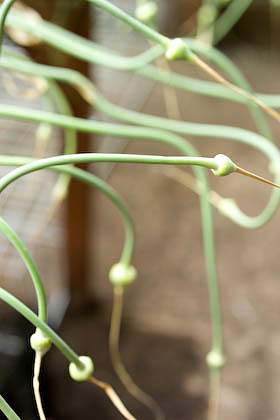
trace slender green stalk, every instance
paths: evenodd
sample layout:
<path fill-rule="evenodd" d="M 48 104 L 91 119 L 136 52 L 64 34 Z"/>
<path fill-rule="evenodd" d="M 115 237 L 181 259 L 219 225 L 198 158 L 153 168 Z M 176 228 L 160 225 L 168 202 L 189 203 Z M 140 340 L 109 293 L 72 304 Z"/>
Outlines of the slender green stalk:
<path fill-rule="evenodd" d="M 46 296 L 43 283 L 38 269 L 36 264 L 25 245 L 12 228 L 0 217 L 0 229 L 5 235 L 17 250 L 25 264 L 31 276 L 34 286 L 36 293 L 38 305 L 38 316 L 42 321 L 47 322 L 47 307 Z"/>
<path fill-rule="evenodd" d="M 61 167 L 50 167 L 49 169 L 75 178 L 93 187 L 100 189 L 116 206 L 120 211 L 123 218 L 125 230 L 125 242 L 120 261 L 127 264 L 131 261 L 134 248 L 135 238 L 135 232 L 134 223 L 126 204 L 118 193 L 104 181 L 96 176 L 81 169 L 69 166 L 65 166 Z M 0 166 L 21 166 L 35 161 L 35 159 L 25 157 L 9 156 L 0 156 Z"/>
<path fill-rule="evenodd" d="M 145 52 L 134 57 L 122 57 L 115 53 L 111 54 L 102 49 L 96 44 L 72 33 L 54 24 L 47 22 L 42 19 L 35 20 L 31 19 L 22 12 L 12 10 L 8 16 L 6 22 L 7 26 L 19 28 L 31 34 L 35 35 L 43 41 L 52 46 L 70 55 L 86 61 L 96 63 L 119 70 L 135 70 L 153 61 L 164 53 L 164 49 L 158 45 Z"/>
<path fill-rule="evenodd" d="M 215 22 L 214 27 L 213 43 L 216 44 L 222 40 L 238 21 L 248 8 L 254 0 L 233 0 L 219 19 Z"/>
<path fill-rule="evenodd" d="M 17 0 L 4 0 L 3 3 L 0 8 L 0 54 L 1 56 L 1 52 L 3 40 L 3 36 L 5 21 L 8 13 L 10 9 L 15 2 Z"/>
<path fill-rule="evenodd" d="M 83 364 L 80 360 L 78 355 L 74 351 L 44 322 L 32 311 L 18 299 L 8 292 L 1 288 L 0 289 L 0 299 L 4 301 L 11 306 L 25 318 L 36 327 L 40 329 L 53 343 L 64 355 L 69 361 L 74 363 L 77 367 L 81 369 L 83 368 Z"/>
<path fill-rule="evenodd" d="M 89 163 L 112 162 L 122 163 L 149 164 L 185 165 L 194 165 L 218 171 L 219 165 L 214 158 L 181 156 L 163 156 L 145 155 L 123 154 L 90 153 L 89 153 L 83 153 L 79 154 L 55 156 L 34 161 L 21 167 L 15 169 L 3 176 L 0 180 L 0 193 L 12 182 L 22 176 L 35 171 L 52 166 L 70 164 Z M 5 158 L 6 157 L 0 156 L 0 161 Z"/>
<path fill-rule="evenodd" d="M 108 12 L 131 27 L 140 32 L 153 41 L 161 45 L 165 48 L 169 46 L 169 38 L 166 37 L 160 34 L 155 30 L 136 19 L 108 1 L 106 0 L 88 0 L 89 2 L 94 4 L 99 7 Z"/>
<path fill-rule="evenodd" d="M 6 417 L 10 420 L 21 420 L 20 418 L 15 412 L 9 405 L 1 395 L 0 396 L 0 409 Z"/>

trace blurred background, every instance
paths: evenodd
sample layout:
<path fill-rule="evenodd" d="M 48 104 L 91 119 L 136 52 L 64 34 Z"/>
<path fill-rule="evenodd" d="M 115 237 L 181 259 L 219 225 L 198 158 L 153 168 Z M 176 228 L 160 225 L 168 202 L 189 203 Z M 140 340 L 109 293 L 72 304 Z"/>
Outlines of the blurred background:
<path fill-rule="evenodd" d="M 122 194 L 133 213 L 138 233 L 134 261 L 139 274 L 137 282 L 127 289 L 121 335 L 121 351 L 126 367 L 137 383 L 157 400 L 170 420 L 203 419 L 206 415 L 208 390 L 208 374 L 204 359 L 210 347 L 211 332 L 198 196 L 190 190 L 166 176 L 166 169 L 139 165 L 104 165 L 89 168 L 105 179 Z M 112 287 L 108 280 L 108 270 L 119 259 L 124 232 L 118 213 L 103 195 L 73 183 L 68 200 L 34 243 L 32 236 L 44 218 L 56 176 L 49 173 L 36 173 L 16 182 L 1 196 L 1 213 L 31 249 L 45 281 L 50 302 L 50 322 L 79 354 L 91 354 L 96 366 L 96 376 L 111 383 L 137 418 L 148 420 L 153 418 L 148 410 L 129 396 L 112 370 L 108 352 L 108 336 L 112 299 Z M 275 420 L 279 418 L 280 367 L 277 362 L 280 348 L 279 319 L 279 213 L 265 226 L 257 230 L 243 230 L 215 211 L 218 268 L 221 288 L 227 363 L 224 369 L 219 418 L 253 420 Z M 233 29 L 218 46 L 242 71 L 255 91 L 265 93 L 279 93 L 279 30 L 280 8 L 272 8 L 267 0 L 254 0 L 248 10 Z M 68 377 L 68 364 L 54 348 L 46 358 L 41 381 L 43 400 L 48 418 L 61 419 L 93 418 L 104 420 L 121 418 L 101 391 L 86 384 L 76 384 Z M 36 418 L 31 388 L 31 365 L 33 356 L 25 341 L 33 330 L 2 303 L 0 309 L 1 329 L 0 340 L 1 392 L 24 420 Z M 36 60 L 76 68 L 91 77 L 108 100 L 128 108 L 155 115 L 167 116 L 162 87 L 133 74 L 87 65 L 61 55 L 41 45 L 23 49 Z M 77 0 L 71 0 L 77 11 L 68 20 L 62 12 L 70 3 L 60 0 L 35 2 L 30 0 L 27 4 L 36 8 L 45 17 L 126 56 L 134 55 L 148 48 L 148 42 L 106 13 Z M 182 120 L 203 123 L 223 124 L 256 130 L 247 109 L 241 105 L 184 92 L 177 92 L 178 106 Z M 223 196 L 234 198 L 249 215 L 256 215 L 261 212 L 271 193 L 270 187 L 236 176 L 218 179 L 210 175 L 211 187 Z M 199 1 L 160 0 L 159 25 L 161 31 L 170 37 L 195 34 L 197 11 L 201 5 Z M 269 177 L 267 160 L 258 151 L 234 142 L 189 138 L 203 156 L 213 156 L 218 153 L 227 154 L 240 166 Z M 2 285 L 35 309 L 35 299 L 30 280 L 16 253 L 5 239 L 1 237 L 0 250 L 2 273 Z M 122 151 L 143 154 L 178 154 L 171 147 L 140 140 L 129 141 L 81 135 L 79 151 Z M 0 137 L 2 154 L 32 155 L 37 125 L 2 119 Z M 1 102 L 43 108 L 43 97 L 30 98 L 25 94 L 31 82 L 1 72 Z M 90 108 L 64 86 L 76 115 L 107 121 L 111 120 Z M 53 155 L 62 151 L 62 132 L 54 128 L 45 154 Z M 205 80 L 205 75 L 187 63 L 176 63 L 170 67 L 176 72 Z M 115 4 L 133 14 L 136 2 L 130 0 L 114 0 Z M 276 142 L 279 130 L 275 122 L 269 120 Z M 8 36 L 4 42 L 14 44 Z"/>

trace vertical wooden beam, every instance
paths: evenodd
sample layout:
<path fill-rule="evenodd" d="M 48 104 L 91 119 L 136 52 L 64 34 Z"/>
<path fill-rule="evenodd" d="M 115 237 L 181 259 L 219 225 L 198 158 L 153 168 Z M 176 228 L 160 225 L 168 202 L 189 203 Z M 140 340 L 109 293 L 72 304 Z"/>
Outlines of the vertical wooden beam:
<path fill-rule="evenodd" d="M 83 298 L 86 292 L 87 276 L 88 244 L 87 238 L 89 215 L 89 190 L 87 186 L 72 179 L 69 196 L 67 202 L 67 247 L 69 274 L 69 286 L 72 297 Z M 87 2 L 79 0 L 40 0 L 40 2 L 32 0 L 26 0 L 25 3 L 34 8 L 40 13 L 42 17 L 71 31 L 86 38 L 89 38 L 91 25 L 90 6 Z M 77 70 L 86 76 L 89 76 L 89 65 L 75 58 L 68 56 L 61 52 L 47 45 L 42 44 L 28 48 L 29 54 L 38 62 L 46 64 L 65 67 Z M 89 108 L 87 103 L 69 86 L 63 85 L 63 89 L 69 100 L 75 115 L 83 118 L 87 118 L 89 113 Z M 84 152 L 88 151 L 89 143 L 89 135 L 86 133 L 78 133 L 79 152 Z"/>

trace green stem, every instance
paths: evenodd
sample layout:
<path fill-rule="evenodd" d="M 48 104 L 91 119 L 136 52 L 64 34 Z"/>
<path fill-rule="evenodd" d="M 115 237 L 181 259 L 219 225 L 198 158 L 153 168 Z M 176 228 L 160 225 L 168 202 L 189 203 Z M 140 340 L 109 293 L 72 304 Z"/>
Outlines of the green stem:
<path fill-rule="evenodd" d="M 0 56 L 3 42 L 3 36 L 5 21 L 8 13 L 10 9 L 15 2 L 17 0 L 4 0 L 4 1 L 0 8 Z"/>
<path fill-rule="evenodd" d="M 0 396 L 0 409 L 6 417 L 10 420 L 21 420 L 20 418 L 15 412 L 9 405 L 1 395 Z"/>
<path fill-rule="evenodd" d="M 119 56 L 115 53 L 106 52 L 106 50 L 102 49 L 96 44 L 55 25 L 42 19 L 35 20 L 31 19 L 22 12 L 12 10 L 8 16 L 6 22 L 7 25 L 21 29 L 31 34 L 35 35 L 48 44 L 70 55 L 86 61 L 101 64 L 105 66 L 121 70 L 135 70 L 153 61 L 164 53 L 164 49 L 158 45 L 145 52 L 134 57 L 123 57 Z"/>
<path fill-rule="evenodd" d="M 139 32 L 141 32 L 145 36 L 151 40 L 159 44 L 165 48 L 169 46 L 169 38 L 166 37 L 160 34 L 155 30 L 136 19 L 125 12 L 116 6 L 105 0 L 87 0 L 90 2 L 101 8 L 125 23 Z"/>
<path fill-rule="evenodd" d="M 0 193 L 12 182 L 22 176 L 35 171 L 52 166 L 70 164 L 91 163 L 110 162 L 144 164 L 156 164 L 179 165 L 192 165 L 199 166 L 213 170 L 217 170 L 219 166 L 215 158 L 180 156 L 163 156 L 145 155 L 123 154 L 90 153 L 83 153 L 79 154 L 55 156 L 34 161 L 21 167 L 15 169 L 0 178 Z M 0 162 L 5 160 L 5 156 L 0 156 Z"/>
<path fill-rule="evenodd" d="M 238 21 L 248 8 L 251 4 L 253 0 L 234 0 L 230 4 L 225 11 L 221 16 L 215 23 L 213 41 L 214 44 L 216 44 L 222 40 Z"/>
<path fill-rule="evenodd" d="M 22 241 L 11 227 L 0 217 L 0 229 L 5 235 L 17 250 L 25 264 L 31 276 L 34 286 L 36 293 L 38 305 L 38 315 L 41 320 L 45 322 L 47 321 L 47 307 L 46 296 L 42 280 L 38 269 L 35 263 L 28 250 Z"/>
<path fill-rule="evenodd" d="M 0 289 L 0 299 L 1 299 L 11 306 L 25 318 L 36 327 L 40 329 L 52 342 L 64 355 L 69 361 L 77 365 L 77 367 L 81 369 L 83 368 L 83 364 L 80 360 L 78 355 L 43 321 L 32 311 L 18 299 L 8 292 L 1 288 Z"/>
<path fill-rule="evenodd" d="M 120 261 L 129 265 L 132 258 L 135 240 L 135 232 L 134 223 L 126 204 L 118 193 L 104 181 L 96 176 L 81 169 L 69 166 L 65 167 L 50 167 L 49 169 L 75 178 L 93 187 L 95 187 L 102 191 L 116 206 L 120 211 L 123 219 L 125 230 L 125 241 Z M 0 156 L 0 166 L 20 166 L 36 161 L 31 158 L 12 156 Z"/>

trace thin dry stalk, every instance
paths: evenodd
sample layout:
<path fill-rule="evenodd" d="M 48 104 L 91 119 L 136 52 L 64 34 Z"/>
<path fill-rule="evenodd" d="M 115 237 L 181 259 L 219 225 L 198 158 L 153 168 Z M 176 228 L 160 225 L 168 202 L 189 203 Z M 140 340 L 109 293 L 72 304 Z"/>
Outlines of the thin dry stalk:
<path fill-rule="evenodd" d="M 127 371 L 122 361 L 119 348 L 119 340 L 123 303 L 123 288 L 114 288 L 114 298 L 110 329 L 109 338 L 109 345 L 110 355 L 113 367 L 118 376 L 120 380 L 127 390 L 133 397 L 144 405 L 153 412 L 156 420 L 164 420 L 165 418 L 164 414 L 161 408 L 153 398 L 138 387 L 133 380 Z"/>
<path fill-rule="evenodd" d="M 280 188 L 280 185 L 277 184 L 272 182 L 272 181 L 267 180 L 267 179 L 255 174 L 251 172 L 246 170 L 239 167 L 236 168 L 236 173 L 238 173 L 248 177 L 250 177 L 257 180 L 267 184 L 275 187 Z"/>
<path fill-rule="evenodd" d="M 46 419 L 42 405 L 41 397 L 40 392 L 40 386 L 39 379 L 41 364 L 43 356 L 43 353 L 39 351 L 36 351 L 35 354 L 34 368 L 33 385 L 34 394 L 37 408 L 40 420 L 46 420 Z"/>
<path fill-rule="evenodd" d="M 103 390 L 117 409 L 123 416 L 125 419 L 130 420 L 136 420 L 136 419 L 127 409 L 122 402 L 119 397 L 110 384 L 107 383 L 99 380 L 92 376 L 88 378 L 89 382 L 97 386 Z"/>
<path fill-rule="evenodd" d="M 278 112 L 266 105 L 260 100 L 253 95 L 228 81 L 206 63 L 197 56 L 193 57 L 192 62 L 200 68 L 207 73 L 214 79 L 218 82 L 227 87 L 235 91 L 241 95 L 252 101 L 259 106 L 268 114 L 273 118 L 279 122 L 280 122 L 280 115 Z"/>
<path fill-rule="evenodd" d="M 220 395 L 221 381 L 221 376 L 219 372 L 211 372 L 210 375 L 210 387 L 209 402 L 208 409 L 207 420 L 217 420 L 218 418 L 219 406 Z"/>

